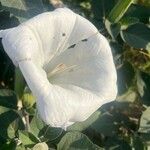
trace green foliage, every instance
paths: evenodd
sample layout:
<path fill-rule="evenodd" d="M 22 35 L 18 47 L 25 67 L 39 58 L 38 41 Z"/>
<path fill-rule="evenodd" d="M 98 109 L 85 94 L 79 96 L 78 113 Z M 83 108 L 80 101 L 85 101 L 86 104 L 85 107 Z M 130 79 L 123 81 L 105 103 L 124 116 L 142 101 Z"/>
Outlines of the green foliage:
<path fill-rule="evenodd" d="M 150 39 L 150 5 L 149 0 L 62 0 L 63 3 L 75 11 L 92 21 L 102 34 L 106 36 L 110 43 L 114 57 L 114 61 L 116 65 L 118 78 L 118 95 L 117 100 L 103 106 L 87 119 L 83 122 L 77 123 L 69 127 L 67 131 L 65 131 L 59 128 L 55 128 L 45 125 L 38 115 L 36 108 L 35 99 L 25 83 L 20 73 L 17 73 L 18 77 L 14 80 L 15 71 L 13 64 L 5 53 L 1 43 L 0 46 L 0 70 L 0 149 L 5 150 L 23 150 L 27 149 L 40 150 L 56 149 L 61 150 L 84 149 L 97 150 L 101 149 L 116 150 L 128 150 L 132 149 L 139 150 L 144 150 L 149 148 L 150 136 L 150 107 Z M 54 9 L 53 3 L 48 0 L 33 0 L 29 1 L 25 0 L 0 0 L 0 29 L 10 28 L 16 26 L 20 23 L 44 11 Z"/>
<path fill-rule="evenodd" d="M 125 42 L 132 47 L 140 49 L 145 49 L 149 51 L 150 51 L 150 29 L 145 25 L 141 23 L 137 23 L 133 22 L 131 23 L 135 23 L 134 24 L 130 26 L 125 30 L 124 29 L 121 33 L 121 36 L 124 41 Z"/>
<path fill-rule="evenodd" d="M 44 142 L 43 143 L 39 143 L 34 146 L 33 149 L 34 150 L 48 150 L 49 149 L 47 144 Z"/>
<path fill-rule="evenodd" d="M 84 149 L 83 150 L 87 149 L 94 150 L 99 150 L 103 149 L 99 147 L 92 143 L 88 138 L 88 137 L 81 133 L 77 132 L 70 132 L 66 133 L 58 144 L 57 147 L 58 150 L 71 149 L 82 149 L 80 150 Z"/>
<path fill-rule="evenodd" d="M 16 68 L 15 71 L 15 82 L 14 89 L 17 94 L 18 98 L 22 98 L 23 93 L 25 86 L 25 81 L 21 72 L 19 68 Z"/>
<path fill-rule="evenodd" d="M 8 108 L 17 109 L 17 98 L 15 94 L 12 90 L 5 89 L 1 89 L 0 92 L 0 105 Z"/>
<path fill-rule="evenodd" d="M 121 0 L 117 2 L 117 3 L 113 8 L 109 14 L 108 19 L 111 23 L 117 23 L 122 17 L 131 4 L 132 4 L 133 0 L 125 0 L 123 1 Z"/>
<path fill-rule="evenodd" d="M 39 140 L 31 133 L 27 131 L 20 131 L 19 134 L 19 138 L 24 146 L 29 147 L 34 147 L 32 146 L 39 142 Z"/>
<path fill-rule="evenodd" d="M 44 10 L 44 9 L 43 5 L 42 0 L 34 0 L 30 1 L 22 0 L 1 0 L 2 8 L 7 10 L 11 12 L 9 13 L 11 13 L 17 17 L 18 17 L 19 21 L 21 21 L 21 22 L 38 14 L 43 12 Z"/>

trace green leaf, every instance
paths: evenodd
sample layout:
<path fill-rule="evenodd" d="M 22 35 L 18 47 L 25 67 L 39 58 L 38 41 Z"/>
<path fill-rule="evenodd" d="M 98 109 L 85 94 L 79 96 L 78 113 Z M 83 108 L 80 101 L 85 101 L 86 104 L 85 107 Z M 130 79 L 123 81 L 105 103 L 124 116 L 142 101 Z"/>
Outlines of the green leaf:
<path fill-rule="evenodd" d="M 143 48 L 144 49 L 150 50 L 150 29 L 145 25 L 140 23 L 136 23 L 138 24 L 135 24 L 131 26 L 125 30 L 122 31 L 121 34 L 122 39 L 129 45 L 135 48 L 139 48 L 139 49 Z"/>
<path fill-rule="evenodd" d="M 77 132 L 69 132 L 65 134 L 65 135 L 58 144 L 57 146 L 57 150 L 70 150 L 68 149 L 72 150 L 70 149 L 74 150 L 73 149 L 88 150 L 86 149 L 94 150 L 98 150 L 103 149 L 99 147 L 92 143 L 87 136 L 81 133 Z"/>
<path fill-rule="evenodd" d="M 5 11 L 6 10 L 10 11 L 13 15 L 18 17 L 21 22 L 25 20 L 25 18 L 27 18 L 28 17 L 26 5 L 24 4 L 24 0 L 20 0 L 16 1 L 18 0 L 13 1 L 9 0 L 1 0 L 2 7 Z"/>
<path fill-rule="evenodd" d="M 48 145 L 44 142 L 36 144 L 33 148 L 33 150 L 49 150 Z"/>
<path fill-rule="evenodd" d="M 35 115 L 32 119 L 30 123 L 30 130 L 34 136 L 39 137 L 41 141 L 52 141 L 58 138 L 62 135 L 63 131 L 61 128 L 55 128 L 47 125 L 40 119 L 39 115 L 35 114 Z"/>
<path fill-rule="evenodd" d="M 115 6 L 111 11 L 108 17 L 108 20 L 112 23 L 117 23 L 122 17 L 130 6 L 132 4 L 133 0 L 119 0 L 117 4 Z"/>
<path fill-rule="evenodd" d="M 22 144 L 18 146 L 17 146 L 15 150 L 26 150 L 26 149 Z"/>
<path fill-rule="evenodd" d="M 6 142 L 6 143 L 2 145 L 0 149 L 3 150 L 16 150 L 16 145 L 15 141 L 10 141 Z M 22 150 L 23 150 L 23 149 L 22 148 Z"/>
<path fill-rule="evenodd" d="M 117 79 L 118 91 L 118 95 L 121 95 L 125 93 L 123 92 L 126 92 L 131 85 L 132 87 L 132 83 L 134 76 L 135 72 L 134 74 L 134 69 L 130 64 L 126 62 L 122 67 L 117 70 Z"/>
<path fill-rule="evenodd" d="M 125 17 L 132 17 L 137 18 L 141 21 L 139 22 L 148 23 L 150 14 L 150 10 L 149 7 L 145 7 L 140 5 L 131 5 L 130 9 L 126 12 Z"/>
<path fill-rule="evenodd" d="M 7 138 L 14 138 L 16 135 L 15 134 L 18 129 L 20 129 L 24 128 L 23 122 L 22 121 L 19 115 L 14 111 L 7 108 L 5 110 L 5 108 L 1 106 L 0 109 L 0 121 L 1 125 L 0 130 L 0 137 Z M 1 111 L 2 110 L 4 111 Z"/>
<path fill-rule="evenodd" d="M 36 109 L 34 104 L 33 107 L 27 108 L 26 107 L 26 111 L 30 116 L 34 116 L 36 113 Z"/>
<path fill-rule="evenodd" d="M 46 126 L 42 129 L 40 131 L 38 136 L 40 137 L 41 141 L 53 141 L 57 139 L 57 138 L 61 138 L 59 137 L 63 134 L 63 130 L 64 129 L 60 128 L 51 127 L 47 125 L 48 126 Z"/>
<path fill-rule="evenodd" d="M 36 145 L 34 144 L 39 143 L 39 140 L 36 138 L 38 137 L 36 137 L 31 133 L 27 131 L 19 131 L 19 138 L 23 144 L 25 146 L 29 147 L 33 147 L 33 145 Z"/>
<path fill-rule="evenodd" d="M 14 92 L 10 90 L 6 89 L 0 89 L 0 106 L 3 106 L 8 108 L 17 109 L 17 98 Z"/>
<path fill-rule="evenodd" d="M 112 136 L 116 134 L 117 134 L 119 125 L 119 124 L 114 122 L 116 122 L 116 119 L 111 115 L 107 113 L 102 114 L 92 125 L 91 123 L 91 128 L 95 130 L 97 132 L 106 136 Z"/>
<path fill-rule="evenodd" d="M 116 55 L 119 54 L 121 55 L 122 51 L 123 53 L 123 48 L 121 44 L 117 42 L 111 41 L 109 43 L 113 54 L 115 55 L 114 58 L 115 60 Z"/>
<path fill-rule="evenodd" d="M 105 142 L 105 149 L 108 150 L 132 150 L 132 149 L 129 144 L 130 143 L 128 143 L 124 140 L 120 139 L 116 137 L 108 137 L 106 141 Z"/>
<path fill-rule="evenodd" d="M 109 13 L 114 6 L 115 4 L 115 0 L 110 0 L 112 1 L 108 0 L 93 0 L 95 1 L 91 1 L 92 6 L 92 10 L 94 14 L 95 19 L 100 20 L 102 20 L 107 17 Z"/>
<path fill-rule="evenodd" d="M 25 86 L 25 81 L 21 71 L 19 68 L 15 68 L 15 88 L 14 86 L 15 90 L 15 91 L 19 99 L 21 99 L 23 95 L 23 93 Z"/>
<path fill-rule="evenodd" d="M 121 24 L 116 23 L 112 24 L 109 20 L 106 19 L 105 21 L 105 25 L 107 30 L 110 35 L 111 35 L 112 39 L 115 39 L 118 35 L 120 31 L 121 26 L 119 25 Z"/>
<path fill-rule="evenodd" d="M 86 120 L 82 122 L 78 122 L 74 124 L 73 125 L 68 127 L 67 130 L 68 131 L 82 131 L 90 127 L 92 123 L 93 123 L 98 119 L 101 114 L 101 112 L 99 111 L 94 112 L 87 120 Z"/>
<path fill-rule="evenodd" d="M 11 13 L 19 18 L 20 22 L 21 22 L 27 19 L 28 18 L 30 18 L 42 12 L 43 12 L 44 9 L 43 6 L 42 0 L 34 0 L 30 1 L 22 0 L 1 0 L 1 3 L 3 7 L 3 9 L 10 11 Z"/>
<path fill-rule="evenodd" d="M 10 111 L 10 109 L 6 107 L 0 106 L 0 115 L 6 112 Z"/>
<path fill-rule="evenodd" d="M 10 139 L 11 137 L 11 139 L 14 138 L 17 130 L 16 131 L 14 126 L 13 128 L 13 123 L 12 123 L 8 126 L 7 131 L 7 133 Z M 14 123 L 15 125 L 15 122 Z"/>
<path fill-rule="evenodd" d="M 93 136 L 94 139 L 96 135 L 100 135 L 104 134 L 102 135 L 104 136 L 111 136 L 118 135 L 120 124 L 122 124 L 123 121 L 126 126 L 130 126 L 130 123 L 128 119 L 125 115 L 118 114 L 113 115 L 108 112 L 101 114 L 101 113 L 97 111 L 95 115 L 96 116 L 92 115 L 90 118 L 83 122 L 74 124 L 75 125 L 70 126 L 67 130 L 68 131 L 78 131 L 83 132 L 91 138 Z M 106 110 L 106 106 L 102 106 L 105 108 Z M 111 107 L 115 107 L 113 106 L 111 105 Z M 94 134 L 96 134 L 95 135 L 91 135 Z M 119 108 L 122 109 L 124 108 Z M 124 109 L 126 109 L 125 107 Z M 91 134 L 88 134 L 89 133 Z"/>
<path fill-rule="evenodd" d="M 36 136 L 38 136 L 40 131 L 41 130 L 45 127 L 45 123 L 40 119 L 39 115 L 35 114 L 30 123 L 30 129 L 32 133 Z"/>
<path fill-rule="evenodd" d="M 15 16 L 11 15 L 9 11 L 4 10 L 0 10 L 0 29 L 6 29 L 11 27 L 15 27 L 15 26 L 19 25 L 19 21 L 18 20 Z M 6 71 L 11 71 L 9 70 L 7 70 L 11 68 L 12 71 L 12 69 L 15 69 L 10 67 L 13 67 L 11 66 L 13 65 L 10 66 L 7 64 L 7 68 L 6 66 L 5 69 L 1 70 L 2 71 L 4 75 L 8 72 Z M 3 57 L 1 57 L 1 63 L 3 59 L 5 62 L 6 60 L 6 58 L 5 53 Z"/>
<path fill-rule="evenodd" d="M 126 17 L 122 18 L 119 22 L 121 25 L 121 30 L 124 30 L 128 28 L 128 27 L 137 23 L 139 23 L 139 19 L 134 17 Z"/>

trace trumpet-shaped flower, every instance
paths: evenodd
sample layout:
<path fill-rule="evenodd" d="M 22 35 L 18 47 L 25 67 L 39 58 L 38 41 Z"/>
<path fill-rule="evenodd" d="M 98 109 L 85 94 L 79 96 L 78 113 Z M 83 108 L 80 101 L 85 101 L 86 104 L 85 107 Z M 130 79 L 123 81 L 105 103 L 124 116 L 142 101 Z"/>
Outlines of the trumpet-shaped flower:
<path fill-rule="evenodd" d="M 0 31 L 0 37 L 2 37 L 2 42 L 4 49 L 15 65 L 20 67 L 20 69 L 28 85 L 35 96 L 36 95 L 38 112 L 45 123 L 55 127 L 65 128 L 74 123 L 83 121 L 87 118 L 102 105 L 115 99 L 117 93 L 116 80 L 116 72 L 111 52 L 110 46 L 104 36 L 100 34 L 94 25 L 84 18 L 77 14 L 66 8 L 59 8 L 52 12 L 46 12 L 35 17 L 23 23 L 16 27 Z"/>

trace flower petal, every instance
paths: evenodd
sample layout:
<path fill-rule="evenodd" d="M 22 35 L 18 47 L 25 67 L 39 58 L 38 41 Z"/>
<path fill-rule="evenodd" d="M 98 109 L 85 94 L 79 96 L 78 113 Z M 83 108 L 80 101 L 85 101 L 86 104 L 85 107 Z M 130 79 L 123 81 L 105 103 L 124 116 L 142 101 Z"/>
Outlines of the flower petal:
<path fill-rule="evenodd" d="M 14 28 L 8 29 L 3 31 L 2 40 L 2 42 L 4 49 L 8 55 L 14 63 L 17 67 L 18 66 L 18 62 L 23 61 L 29 60 L 31 59 L 39 65 L 41 66 L 43 62 L 44 57 L 42 51 L 40 50 L 40 46 L 39 46 L 41 42 L 38 42 L 37 38 L 36 37 L 30 29 L 26 27 L 19 26 Z"/>
<path fill-rule="evenodd" d="M 98 34 L 92 36 L 87 39 L 87 41 L 79 41 L 74 48 L 70 48 L 65 51 L 57 57 L 50 62 L 45 69 L 47 73 L 48 71 L 48 77 L 51 83 L 54 84 L 61 85 L 66 84 L 70 84 L 81 87 L 81 88 L 89 90 L 94 93 L 101 96 L 105 97 L 105 103 L 108 99 L 108 101 L 115 99 L 116 93 L 116 80 L 117 78 L 112 56 L 111 51 L 109 45 L 107 41 L 103 36 L 98 33 Z"/>
<path fill-rule="evenodd" d="M 30 88 L 37 99 L 37 107 L 42 118 L 46 123 L 56 127 L 60 127 L 65 128 L 75 122 L 79 121 L 83 121 L 86 119 L 103 104 L 114 100 L 117 93 L 116 82 L 116 73 L 110 48 L 107 41 L 89 21 L 65 8 L 62 8 L 50 13 L 44 13 L 33 18 L 17 27 L 3 32 L 6 32 L 2 40 L 4 48 L 7 53 L 14 63 L 18 64 Z"/>
<path fill-rule="evenodd" d="M 64 8 L 59 8 L 52 12 L 47 12 L 39 15 L 31 19 L 23 24 L 26 27 L 30 28 L 36 37 L 38 41 L 38 43 L 41 43 L 40 49 L 43 51 L 44 57 L 44 61 L 43 65 L 47 64 L 51 59 L 60 53 L 65 50 L 65 46 L 68 42 L 68 40 L 70 36 L 75 25 L 76 19 L 76 14 L 71 11 L 70 9 Z"/>
<path fill-rule="evenodd" d="M 104 97 L 101 97 L 94 94 L 87 90 L 85 90 L 79 87 L 71 85 L 63 85 L 63 87 L 55 85 L 51 85 L 48 81 L 45 73 L 44 70 L 37 68 L 37 66 L 31 61 L 23 61 L 19 63 L 19 66 L 27 82 L 33 93 L 37 98 L 37 106 L 40 114 L 42 118 L 46 123 L 51 125 L 57 127 L 65 128 L 72 123 L 79 121 L 82 121 L 86 119 L 97 109 L 104 103 Z"/>

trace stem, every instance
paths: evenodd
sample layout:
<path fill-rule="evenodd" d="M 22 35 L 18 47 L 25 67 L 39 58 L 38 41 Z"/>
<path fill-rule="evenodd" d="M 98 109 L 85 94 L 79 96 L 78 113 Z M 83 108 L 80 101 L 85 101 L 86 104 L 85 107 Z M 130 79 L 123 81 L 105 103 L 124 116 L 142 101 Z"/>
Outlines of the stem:
<path fill-rule="evenodd" d="M 21 114 L 22 118 L 22 120 L 28 132 L 30 130 L 29 123 L 29 117 L 27 113 L 21 108 L 23 108 L 22 99 L 24 91 L 25 85 L 25 81 L 23 76 L 19 68 L 16 68 L 15 71 L 15 84 L 14 89 L 17 96 L 18 102 L 17 107 L 18 105 L 18 110 L 21 110 L 22 114 L 21 112 L 22 116 Z"/>
<path fill-rule="evenodd" d="M 27 110 L 23 110 L 23 114 L 25 121 L 25 127 L 27 131 L 30 131 L 29 118 L 29 116 L 27 112 L 25 111 Z"/>
<path fill-rule="evenodd" d="M 18 102 L 17 107 L 18 105 L 18 110 L 20 110 L 23 106 L 21 98 L 22 98 L 25 85 L 25 81 L 21 72 L 19 68 L 15 68 L 15 82 L 14 89 L 17 96 Z"/>
<path fill-rule="evenodd" d="M 117 23 L 123 16 L 129 7 L 133 2 L 133 0 L 122 0 L 118 1 L 118 2 L 114 7 L 110 13 L 108 17 L 108 20 L 112 23 Z"/>
<path fill-rule="evenodd" d="M 23 76 L 19 68 L 16 68 L 15 71 L 15 84 L 14 89 L 17 95 L 18 99 L 21 99 L 22 98 L 25 86 L 25 81 Z"/>

